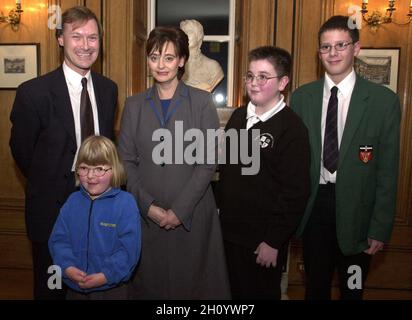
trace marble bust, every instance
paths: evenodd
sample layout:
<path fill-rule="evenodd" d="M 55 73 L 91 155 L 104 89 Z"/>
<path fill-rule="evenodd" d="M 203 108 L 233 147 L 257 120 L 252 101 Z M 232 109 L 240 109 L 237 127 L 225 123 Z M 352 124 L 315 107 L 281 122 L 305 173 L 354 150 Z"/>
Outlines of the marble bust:
<path fill-rule="evenodd" d="M 187 84 L 191 86 L 211 92 L 219 83 L 224 78 L 224 74 L 222 69 L 218 62 L 205 56 L 200 50 L 203 40 L 204 33 L 203 31 L 203 27 L 197 20 L 184 20 L 180 22 L 180 28 L 188 35 L 190 55 L 185 67 L 185 72 L 182 79 Z"/>

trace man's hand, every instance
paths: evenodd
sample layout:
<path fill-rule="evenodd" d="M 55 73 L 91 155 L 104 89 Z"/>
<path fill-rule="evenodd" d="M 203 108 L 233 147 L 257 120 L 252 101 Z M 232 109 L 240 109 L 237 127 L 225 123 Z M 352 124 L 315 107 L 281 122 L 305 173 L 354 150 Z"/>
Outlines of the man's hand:
<path fill-rule="evenodd" d="M 374 255 L 379 251 L 383 250 L 384 244 L 383 242 L 373 239 L 369 238 L 368 239 L 369 248 L 363 252 L 370 255 Z"/>
<path fill-rule="evenodd" d="M 264 242 L 261 242 L 257 248 L 254 253 L 257 255 L 256 262 L 258 264 L 267 268 L 272 267 L 270 266 L 276 267 L 277 263 L 278 250 L 270 246 Z"/>

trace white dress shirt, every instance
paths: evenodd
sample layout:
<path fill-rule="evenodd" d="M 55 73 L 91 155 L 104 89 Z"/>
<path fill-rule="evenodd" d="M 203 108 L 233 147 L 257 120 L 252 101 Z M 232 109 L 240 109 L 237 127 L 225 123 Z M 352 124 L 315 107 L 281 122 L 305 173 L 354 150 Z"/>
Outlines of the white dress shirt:
<path fill-rule="evenodd" d="M 246 115 L 247 122 L 246 129 L 248 130 L 259 121 L 264 122 L 268 120 L 272 117 L 277 113 L 283 109 L 286 105 L 284 101 L 284 96 L 282 95 L 281 94 L 279 102 L 269 110 L 264 113 L 261 115 L 257 115 L 255 111 L 256 110 L 256 106 L 251 102 L 248 103 L 247 110 L 247 117 Z"/>
<path fill-rule="evenodd" d="M 323 149 L 326 120 L 328 104 L 331 93 L 331 88 L 335 86 L 338 87 L 338 91 L 337 95 L 338 99 L 337 122 L 338 138 L 338 147 L 340 148 L 342 138 L 352 94 L 356 80 L 356 74 L 353 68 L 352 72 L 343 79 L 339 84 L 335 84 L 327 74 L 325 74 L 325 78 L 323 94 L 322 114 L 321 125 L 321 132 L 322 146 L 321 155 L 320 178 L 320 184 L 332 183 L 336 183 L 336 170 L 332 175 L 323 165 Z"/>
<path fill-rule="evenodd" d="M 83 77 L 87 78 L 87 87 L 92 107 L 93 112 L 94 126 L 96 135 L 99 135 L 99 130 L 98 115 L 96 99 L 95 97 L 93 83 L 90 71 L 84 76 L 81 75 L 73 70 L 63 61 L 63 70 L 66 81 L 68 88 L 72 108 L 75 127 L 75 132 L 77 147 L 77 149 L 72 168 L 72 171 L 74 171 L 77 158 L 77 154 L 81 143 L 81 136 L 80 113 L 80 103 L 81 99 L 82 85 L 81 81 Z"/>

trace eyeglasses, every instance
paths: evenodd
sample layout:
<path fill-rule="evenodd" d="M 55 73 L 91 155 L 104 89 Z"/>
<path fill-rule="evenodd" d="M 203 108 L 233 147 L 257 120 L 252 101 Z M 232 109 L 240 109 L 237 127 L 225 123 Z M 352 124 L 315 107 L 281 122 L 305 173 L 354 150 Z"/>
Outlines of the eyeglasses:
<path fill-rule="evenodd" d="M 263 74 L 256 75 L 256 76 L 251 73 L 249 73 L 245 76 L 244 77 L 244 81 L 248 84 L 252 83 L 255 78 L 256 78 L 256 83 L 260 86 L 262 86 L 266 84 L 269 79 L 280 78 L 284 76 L 276 76 L 270 77 Z"/>
<path fill-rule="evenodd" d="M 320 45 L 319 50 L 320 53 L 328 53 L 331 51 L 332 47 L 337 51 L 344 51 L 350 45 L 355 43 L 353 42 L 339 42 L 334 45 L 328 44 L 324 44 Z"/>
<path fill-rule="evenodd" d="M 88 175 L 90 171 L 91 171 L 93 175 L 97 177 L 101 177 L 105 175 L 107 171 L 112 170 L 112 168 L 109 168 L 105 169 L 104 167 L 100 166 L 95 167 L 79 166 L 78 168 L 77 166 L 76 172 L 79 176 L 83 177 Z"/>

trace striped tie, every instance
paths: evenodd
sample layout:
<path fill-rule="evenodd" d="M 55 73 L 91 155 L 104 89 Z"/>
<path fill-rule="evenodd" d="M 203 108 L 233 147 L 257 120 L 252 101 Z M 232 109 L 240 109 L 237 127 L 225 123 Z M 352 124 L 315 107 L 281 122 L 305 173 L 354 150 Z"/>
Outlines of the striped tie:
<path fill-rule="evenodd" d="M 323 153 L 323 162 L 324 166 L 329 172 L 333 174 L 337 169 L 338 157 L 339 153 L 338 148 L 337 120 L 337 114 L 338 102 L 337 93 L 338 89 L 335 85 L 331 90 L 331 94 L 328 105 L 326 121 L 324 140 Z"/>

